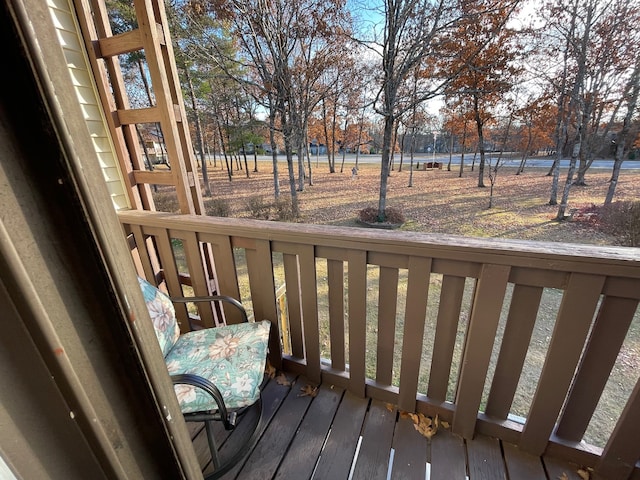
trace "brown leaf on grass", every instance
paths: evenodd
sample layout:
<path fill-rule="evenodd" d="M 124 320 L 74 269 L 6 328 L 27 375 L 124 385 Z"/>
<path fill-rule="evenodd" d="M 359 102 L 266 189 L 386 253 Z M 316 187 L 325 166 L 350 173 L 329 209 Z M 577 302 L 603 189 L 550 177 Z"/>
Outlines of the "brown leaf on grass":
<path fill-rule="evenodd" d="M 316 397 L 318 392 L 318 386 L 315 386 L 308 384 L 306 385 L 300 389 L 302 393 L 298 396 L 302 397 L 303 396 L 307 396 Z"/>
<path fill-rule="evenodd" d="M 282 371 L 275 379 L 278 384 L 281 385 L 286 386 L 290 386 L 291 384 L 291 382 Z"/>
<path fill-rule="evenodd" d="M 272 366 L 268 359 L 265 368 L 265 373 L 268 377 L 272 379 L 275 378 L 276 374 L 276 368 Z"/>

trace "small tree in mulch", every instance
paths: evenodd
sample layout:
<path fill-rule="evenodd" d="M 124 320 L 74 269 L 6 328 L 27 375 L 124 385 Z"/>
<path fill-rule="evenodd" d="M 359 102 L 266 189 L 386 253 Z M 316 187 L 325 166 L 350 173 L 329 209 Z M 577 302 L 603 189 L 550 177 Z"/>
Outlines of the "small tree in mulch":
<path fill-rule="evenodd" d="M 385 214 L 386 222 L 379 222 L 378 209 L 373 207 L 366 207 L 358 212 L 358 221 L 369 226 L 383 228 L 398 228 L 406 221 L 405 217 L 401 210 L 393 207 L 387 207 L 385 210 Z"/>

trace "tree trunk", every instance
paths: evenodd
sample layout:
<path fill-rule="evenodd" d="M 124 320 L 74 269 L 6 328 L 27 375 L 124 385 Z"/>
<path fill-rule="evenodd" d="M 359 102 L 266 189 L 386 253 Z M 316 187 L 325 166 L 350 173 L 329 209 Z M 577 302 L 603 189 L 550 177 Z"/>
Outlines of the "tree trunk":
<path fill-rule="evenodd" d="M 483 127 L 484 121 L 481 116 L 479 101 L 478 95 L 473 95 L 473 107 L 474 115 L 478 136 L 478 147 L 480 154 L 480 160 L 478 172 L 478 187 L 483 188 L 485 187 L 484 180 L 485 158 L 485 153 L 484 136 Z"/>
<path fill-rule="evenodd" d="M 448 166 L 449 165 L 451 165 L 452 161 L 453 150 L 454 140 L 453 132 L 451 132 L 450 139 L 449 158 Z M 435 136 L 434 138 L 434 157 L 435 155 Z"/>
<path fill-rule="evenodd" d="M 462 177 L 464 158 L 466 140 L 467 126 L 467 121 L 465 120 L 463 128 L 463 132 L 461 150 L 461 158 L 460 163 L 459 178 Z M 450 159 L 448 169 L 450 172 L 451 158 Z"/>
<path fill-rule="evenodd" d="M 208 179 L 208 175 L 205 158 L 203 137 L 201 120 L 191 77 L 188 68 L 184 67 L 183 69 L 187 83 L 192 108 L 194 113 L 196 132 L 196 147 L 200 155 L 201 163 L 201 169 L 204 186 L 204 196 L 211 197 L 212 195 Z"/>
<path fill-rule="evenodd" d="M 588 160 L 583 151 L 580 156 L 575 180 L 573 185 L 580 186 L 586 186 L 586 182 L 585 178 L 586 172 L 590 166 L 592 162 Z"/>
<path fill-rule="evenodd" d="M 574 146 L 574 149 L 570 161 L 569 169 L 567 175 L 565 183 L 561 200 L 556 218 L 556 220 L 560 221 L 564 220 L 568 203 L 570 189 L 573 183 L 573 176 L 576 168 L 576 164 L 580 151 L 581 143 L 581 139 L 578 139 Z"/>
<path fill-rule="evenodd" d="M 274 188 L 274 195 L 277 201 L 280 195 L 279 179 L 279 175 L 277 153 L 277 146 L 275 138 L 275 119 L 276 113 L 271 106 L 272 111 L 269 116 L 269 132 L 270 142 L 272 153 L 273 172 Z"/>
<path fill-rule="evenodd" d="M 243 145 L 242 147 L 243 151 L 243 155 L 245 170 L 246 178 L 249 178 L 250 176 L 248 165 L 247 157 L 246 152 L 246 148 L 244 144 Z"/>
<path fill-rule="evenodd" d="M 617 185 L 620 171 L 623 160 L 623 152 L 624 148 L 619 144 L 617 145 L 615 158 L 612 173 L 607 192 L 604 202 L 604 205 L 608 205 L 612 203 L 615 192 Z"/>
<path fill-rule="evenodd" d="M 409 180 L 408 187 L 412 187 L 413 185 L 413 167 L 414 163 L 415 141 L 415 127 L 412 127 L 411 139 L 410 144 L 410 165 Z"/>
<path fill-rule="evenodd" d="M 385 118 L 383 136 L 383 144 L 381 166 L 380 187 L 378 209 L 378 222 L 385 222 L 386 218 L 386 199 L 388 180 L 390 169 L 390 150 L 392 147 L 392 141 L 395 121 L 392 116 L 386 116 Z"/>
<path fill-rule="evenodd" d="M 300 147 L 303 148 L 303 152 L 307 160 L 308 174 L 308 182 L 309 186 L 313 186 L 313 176 L 311 159 L 310 154 L 308 147 L 308 142 L 304 142 L 306 143 Z M 305 133 L 305 139 L 306 137 L 306 131 Z"/>
<path fill-rule="evenodd" d="M 622 163 L 627 150 L 626 146 L 629 142 L 628 139 L 634 114 L 637 109 L 637 105 L 640 94 L 640 59 L 637 59 L 633 73 L 628 83 L 626 90 L 631 92 L 627 102 L 627 111 L 624 119 L 622 128 L 618 136 L 618 142 L 616 149 L 613 170 L 606 197 L 603 205 L 609 205 L 613 200 Z M 632 135 L 631 139 L 636 136 Z"/>
<path fill-rule="evenodd" d="M 399 165 L 398 172 L 402 172 L 402 171 L 404 156 L 405 141 L 406 133 L 402 133 L 402 139 L 400 145 L 400 161 Z"/>
<path fill-rule="evenodd" d="M 362 136 L 364 125 L 364 115 L 365 111 L 364 107 L 363 107 L 359 125 L 358 129 L 357 150 L 356 149 L 355 164 L 356 168 L 358 168 L 359 159 L 361 144 L 362 146 Z"/>
<path fill-rule="evenodd" d="M 284 140 L 285 152 L 287 162 L 292 209 L 292 213 L 295 217 L 299 216 L 299 209 L 296 185 L 294 169 L 293 155 L 291 141 L 292 136 L 291 133 L 291 126 L 289 125 L 285 114 L 281 112 L 281 120 Z"/>
<path fill-rule="evenodd" d="M 519 175 L 524 172 L 525 165 L 528 158 L 528 154 L 530 150 L 532 142 L 532 137 L 531 126 L 529 125 L 528 131 L 528 135 L 527 144 L 525 148 L 518 168 L 515 175 Z"/>
<path fill-rule="evenodd" d="M 221 148 L 224 158 L 228 175 L 229 181 L 232 181 L 233 172 L 232 169 L 232 163 L 230 163 L 226 149 L 222 129 L 220 122 L 217 122 L 219 134 L 221 141 Z"/>
<path fill-rule="evenodd" d="M 298 167 L 298 191 L 304 191 L 304 181 L 306 176 L 304 162 L 304 157 L 303 152 L 300 151 L 300 147 L 298 147 L 297 159 Z"/>

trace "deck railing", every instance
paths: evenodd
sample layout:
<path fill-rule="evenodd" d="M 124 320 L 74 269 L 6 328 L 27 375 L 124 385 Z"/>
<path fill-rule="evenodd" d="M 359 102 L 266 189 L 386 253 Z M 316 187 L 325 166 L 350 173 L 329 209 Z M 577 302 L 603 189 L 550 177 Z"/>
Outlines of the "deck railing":
<path fill-rule="evenodd" d="M 640 386 L 637 368 L 627 368 L 640 341 L 638 305 L 640 298 L 640 253 L 638 249 L 467 238 L 411 233 L 131 211 L 118 213 L 141 274 L 156 279 L 161 271 L 170 295 L 185 295 L 180 277 L 188 278 L 194 295 L 205 295 L 213 289 L 240 299 L 251 307 L 255 318 L 273 319 L 270 353 L 273 366 L 306 376 L 309 381 L 338 384 L 354 393 L 397 405 L 400 410 L 421 412 L 451 423 L 452 431 L 468 439 L 478 432 L 498 437 L 538 456 L 544 452 L 593 468 L 606 478 L 628 478 L 640 457 L 636 429 L 640 422 Z M 214 308 L 199 312 L 204 327 L 217 321 Z M 277 320 L 282 309 L 276 292 L 286 288 L 286 321 Z M 185 328 L 187 312 L 180 312 Z M 215 271 L 215 285 L 209 280 Z"/>

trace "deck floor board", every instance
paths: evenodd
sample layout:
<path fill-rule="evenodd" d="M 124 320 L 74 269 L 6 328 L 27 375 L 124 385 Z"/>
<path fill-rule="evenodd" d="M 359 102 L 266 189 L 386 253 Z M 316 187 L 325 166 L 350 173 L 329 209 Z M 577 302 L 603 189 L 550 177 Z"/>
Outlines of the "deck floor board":
<path fill-rule="evenodd" d="M 289 446 L 311 402 L 312 396 L 301 396 L 300 386 L 309 382 L 303 378 L 298 378 L 269 424 L 269 428 L 265 432 L 260 441 L 248 458 L 244 466 L 240 472 L 238 477 L 249 480 L 260 480 L 273 477 Z"/>
<path fill-rule="evenodd" d="M 459 479 L 464 480 L 467 474 L 465 444 L 462 438 L 445 429 L 441 429 L 431 438 L 431 453 L 430 476 L 430 480 L 455 480 Z"/>
<path fill-rule="evenodd" d="M 320 388 L 316 398 L 312 403 L 297 433 L 274 478 L 278 480 L 293 480 L 311 478 L 318 458 L 319 458 L 339 404 L 340 404 L 344 390 L 340 388 Z"/>
<path fill-rule="evenodd" d="M 359 454 L 356 460 L 355 467 L 352 478 L 356 480 L 386 480 L 396 418 L 396 409 L 390 410 L 381 402 L 373 400 L 367 413 L 362 434 L 362 440 Z"/>
<path fill-rule="evenodd" d="M 355 453 L 357 449 L 364 419 L 368 405 L 368 400 L 357 397 L 347 391 L 344 395 L 335 417 L 331 430 L 320 458 L 313 478 L 319 480 L 325 479 L 332 480 L 343 478 L 348 478 Z"/>
<path fill-rule="evenodd" d="M 578 479 L 577 466 L 554 458 L 538 457 L 522 452 L 514 445 L 481 435 L 466 441 L 443 427 L 429 440 L 417 432 L 411 419 L 379 401 L 358 397 L 333 385 L 320 385 L 316 396 L 302 396 L 300 390 L 307 380 L 289 375 L 292 385 L 282 385 L 274 379 L 269 382 L 263 391 L 263 432 L 257 444 L 223 479 L 323 480 L 386 479 L 390 470 L 392 479 L 459 480 L 555 480 L 559 478 Z M 233 450 L 245 436 L 252 419 L 249 412 L 231 434 L 223 432 L 222 454 Z M 205 476 L 213 471 L 210 459 L 205 457 L 203 450 L 206 446 L 205 430 L 188 423 Z"/>
<path fill-rule="evenodd" d="M 394 453 L 392 475 L 392 479 L 399 480 L 418 478 L 422 479 L 425 478 L 425 473 L 428 456 L 429 443 L 425 437 L 416 431 L 413 421 L 409 418 L 401 416 L 397 421 L 394 433 L 393 445 Z"/>

